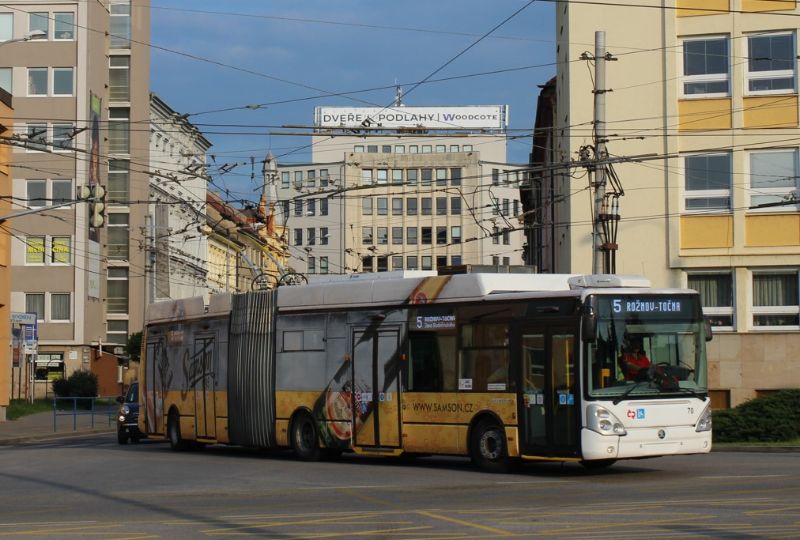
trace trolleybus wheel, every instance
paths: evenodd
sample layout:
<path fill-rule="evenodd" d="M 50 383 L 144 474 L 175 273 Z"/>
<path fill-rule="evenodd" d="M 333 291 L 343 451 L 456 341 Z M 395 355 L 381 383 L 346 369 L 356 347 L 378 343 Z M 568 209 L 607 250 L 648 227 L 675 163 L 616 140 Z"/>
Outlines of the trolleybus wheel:
<path fill-rule="evenodd" d="M 185 450 L 187 447 L 187 443 L 181 437 L 178 412 L 173 409 L 169 414 L 167 427 L 169 443 L 172 450 L 179 451 Z"/>
<path fill-rule="evenodd" d="M 509 471 L 509 459 L 507 454 L 504 427 L 496 421 L 486 419 L 479 422 L 472 430 L 471 437 L 470 451 L 472 460 L 479 467 L 489 472 L 500 473 Z"/>
<path fill-rule="evenodd" d="M 605 469 L 613 465 L 618 460 L 614 459 L 603 459 L 599 460 L 583 460 L 580 462 L 583 467 L 589 470 L 600 470 Z"/>
<path fill-rule="evenodd" d="M 299 413 L 295 417 L 292 423 L 291 436 L 292 448 L 296 456 L 305 461 L 315 461 L 319 459 L 321 454 L 320 448 L 318 443 L 317 430 L 313 419 L 308 413 Z"/>

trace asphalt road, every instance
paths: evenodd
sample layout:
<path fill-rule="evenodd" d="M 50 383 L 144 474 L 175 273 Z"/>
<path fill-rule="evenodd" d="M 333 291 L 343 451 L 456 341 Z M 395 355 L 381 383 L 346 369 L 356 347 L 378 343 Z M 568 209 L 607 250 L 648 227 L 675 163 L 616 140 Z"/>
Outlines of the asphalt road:
<path fill-rule="evenodd" d="M 543 464 L 526 466 L 509 475 L 493 475 L 476 470 L 466 459 L 422 458 L 411 461 L 374 459 L 345 456 L 337 462 L 303 463 L 285 454 L 270 454 L 234 448 L 212 447 L 189 453 L 173 453 L 162 443 L 144 442 L 138 445 L 118 446 L 113 435 L 94 436 L 0 447 L 0 538 L 98 538 L 111 539 L 251 537 L 285 539 L 375 538 L 386 539 L 460 539 L 504 537 L 597 539 L 616 538 L 800 538 L 800 453 L 726 453 L 622 462 L 603 472 L 587 472 L 578 465 Z"/>

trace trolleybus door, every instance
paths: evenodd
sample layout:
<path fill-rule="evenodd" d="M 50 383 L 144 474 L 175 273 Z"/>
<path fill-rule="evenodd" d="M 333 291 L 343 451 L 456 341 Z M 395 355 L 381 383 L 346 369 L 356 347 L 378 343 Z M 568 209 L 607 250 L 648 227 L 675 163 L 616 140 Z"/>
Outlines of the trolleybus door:
<path fill-rule="evenodd" d="M 354 434 L 354 445 L 359 446 L 382 447 L 400 447 L 400 397 L 399 390 L 400 344 L 400 328 L 382 327 L 377 329 L 353 329 L 352 334 L 353 372 L 353 393 L 352 402 Z"/>
<path fill-rule="evenodd" d="M 579 404 L 578 382 L 576 378 L 576 333 L 574 328 L 523 326 L 518 335 L 521 357 L 521 420 L 523 435 L 523 452 L 527 454 L 549 456 L 569 456 L 577 453 L 577 424 Z"/>
<path fill-rule="evenodd" d="M 145 428 L 148 433 L 164 433 L 164 420 L 163 401 L 165 388 L 162 378 L 162 370 L 167 364 L 165 345 L 163 340 L 149 341 L 146 347 L 144 384 L 141 394 L 144 400 Z"/>
<path fill-rule="evenodd" d="M 215 408 L 215 373 L 214 369 L 215 341 L 213 336 L 201 336 L 195 338 L 193 356 L 193 381 L 195 405 L 196 437 L 201 438 L 214 438 L 216 433 L 215 426 L 216 419 Z"/>

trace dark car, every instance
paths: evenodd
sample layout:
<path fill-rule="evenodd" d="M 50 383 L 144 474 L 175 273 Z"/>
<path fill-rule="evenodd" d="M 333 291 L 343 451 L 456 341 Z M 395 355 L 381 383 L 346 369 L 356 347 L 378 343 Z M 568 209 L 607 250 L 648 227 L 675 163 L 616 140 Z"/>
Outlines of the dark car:
<path fill-rule="evenodd" d="M 118 444 L 127 444 L 129 440 L 135 443 L 145 437 L 138 428 L 139 405 L 138 396 L 138 382 L 134 382 L 130 386 L 125 396 L 120 396 L 116 399 L 121 403 L 117 416 L 118 440 Z"/>

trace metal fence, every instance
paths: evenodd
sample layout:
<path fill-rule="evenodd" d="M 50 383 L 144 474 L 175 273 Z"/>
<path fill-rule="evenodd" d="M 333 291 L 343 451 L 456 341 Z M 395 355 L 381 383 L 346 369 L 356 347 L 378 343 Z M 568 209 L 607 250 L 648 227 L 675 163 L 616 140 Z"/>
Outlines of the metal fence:
<path fill-rule="evenodd" d="M 109 426 L 115 421 L 115 417 L 119 406 L 116 401 L 116 397 L 111 398 L 107 397 L 53 397 L 53 429 L 56 433 L 58 429 L 58 421 L 59 417 L 71 417 L 73 431 L 76 431 L 78 426 L 78 418 L 90 418 L 92 428 L 95 428 L 95 417 L 100 421 L 105 420 L 107 426 Z"/>

